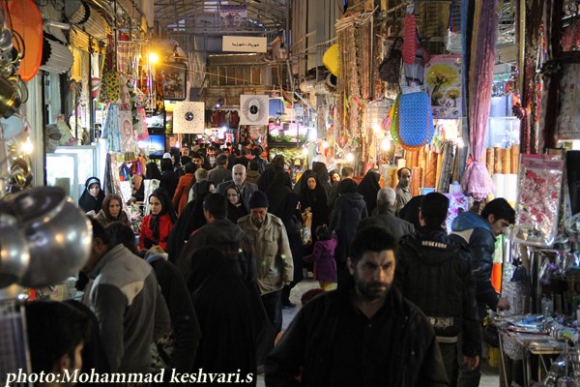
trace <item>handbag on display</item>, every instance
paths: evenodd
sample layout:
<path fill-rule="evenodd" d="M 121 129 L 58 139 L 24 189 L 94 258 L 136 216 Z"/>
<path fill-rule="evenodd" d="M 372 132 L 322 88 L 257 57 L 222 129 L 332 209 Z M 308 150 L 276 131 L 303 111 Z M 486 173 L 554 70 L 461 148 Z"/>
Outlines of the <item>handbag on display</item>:
<path fill-rule="evenodd" d="M 379 75 L 381 79 L 385 82 L 394 83 L 398 83 L 400 78 L 401 72 L 402 49 L 403 43 L 403 39 L 399 37 L 395 39 L 389 53 L 383 60 L 379 66 Z"/>

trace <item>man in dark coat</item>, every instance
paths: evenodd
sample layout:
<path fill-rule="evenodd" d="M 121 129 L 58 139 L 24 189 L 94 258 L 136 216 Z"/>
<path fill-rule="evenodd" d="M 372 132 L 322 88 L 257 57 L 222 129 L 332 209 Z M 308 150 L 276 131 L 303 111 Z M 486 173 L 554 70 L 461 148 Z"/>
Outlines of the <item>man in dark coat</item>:
<path fill-rule="evenodd" d="M 463 362 L 468 370 L 473 370 L 478 366 L 480 359 L 482 334 L 475 299 L 475 290 L 472 278 L 467 243 L 452 241 L 442 227 L 446 218 L 450 200 L 442 194 L 434 192 L 425 196 L 421 202 L 420 219 L 422 227 L 412 234 L 404 236 L 401 240 L 398 257 L 398 263 L 395 278 L 395 284 L 404 297 L 419 307 L 427 316 L 434 329 L 444 362 L 448 377 L 452 386 L 456 385 L 458 368 L 457 357 L 457 344 L 460 333 L 462 337 Z"/>
<path fill-rule="evenodd" d="M 335 258 L 337 266 L 337 274 L 338 282 L 341 283 L 346 277 L 346 262 L 351 243 L 356 233 L 359 223 L 368 217 L 366 205 L 363 195 L 357 192 L 357 184 L 351 179 L 345 179 L 339 183 L 339 196 L 335 204 L 334 212 L 330 226 L 330 230 L 336 232 L 338 240 L 337 246 L 335 250 Z"/>
<path fill-rule="evenodd" d="M 394 237 L 382 229 L 375 227 L 369 227 L 355 236 L 347 263 L 351 278 L 337 290 L 322 294 L 311 300 L 300 310 L 280 341 L 267 358 L 265 364 L 266 382 L 267 386 L 413 386 L 422 387 L 449 386 L 433 329 L 424 315 L 418 308 L 402 297 L 398 291 L 392 287 L 396 263 L 395 254 L 397 243 Z M 302 369 L 302 379 L 300 383 L 295 379 Z"/>
<path fill-rule="evenodd" d="M 251 241 L 242 229 L 227 219 L 227 199 L 223 196 L 219 194 L 210 194 L 205 197 L 203 204 L 204 214 L 207 224 L 196 230 L 190 237 L 176 263 L 178 268 L 187 281 L 191 273 L 191 265 L 192 255 L 194 251 L 204 246 L 214 246 L 221 250 L 232 265 L 241 273 L 243 278 L 250 283 L 255 284 L 256 278 L 256 261 Z"/>
<path fill-rule="evenodd" d="M 415 229 L 412 224 L 395 216 L 396 194 L 392 188 L 382 188 L 377 194 L 377 207 L 378 213 L 360 222 L 358 228 L 361 229 L 370 226 L 377 226 L 385 229 L 399 240 L 402 236 L 413 233 Z"/>

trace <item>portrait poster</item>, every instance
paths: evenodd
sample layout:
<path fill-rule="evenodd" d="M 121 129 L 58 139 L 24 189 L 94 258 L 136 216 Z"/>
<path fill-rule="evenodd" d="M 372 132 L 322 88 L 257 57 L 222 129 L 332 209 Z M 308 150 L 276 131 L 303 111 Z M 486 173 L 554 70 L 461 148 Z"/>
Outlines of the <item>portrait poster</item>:
<path fill-rule="evenodd" d="M 160 67 L 161 74 L 160 81 L 162 82 L 163 90 L 163 95 L 165 100 L 185 100 L 187 96 L 187 66 L 185 63 L 173 62 L 165 62 Z"/>
<path fill-rule="evenodd" d="M 462 68 L 461 57 L 457 55 L 434 55 L 425 67 L 425 85 L 427 94 L 430 96 L 433 115 L 433 119 L 457 119 L 462 117 Z"/>
<path fill-rule="evenodd" d="M 574 140 L 580 139 L 580 63 L 562 63 L 562 74 L 559 86 L 559 96 L 560 110 L 557 119 L 557 123 L 556 127 L 558 139 L 565 140 Z"/>
<path fill-rule="evenodd" d="M 222 26 L 230 28 L 233 27 L 241 27 L 246 21 L 248 17 L 247 5 L 221 5 L 219 8 L 219 13 L 220 19 Z"/>
<path fill-rule="evenodd" d="M 132 118 L 131 111 L 127 111 L 119 110 L 118 117 L 119 126 L 121 142 L 121 152 L 131 152 L 135 150 L 136 144 L 134 134 Z"/>

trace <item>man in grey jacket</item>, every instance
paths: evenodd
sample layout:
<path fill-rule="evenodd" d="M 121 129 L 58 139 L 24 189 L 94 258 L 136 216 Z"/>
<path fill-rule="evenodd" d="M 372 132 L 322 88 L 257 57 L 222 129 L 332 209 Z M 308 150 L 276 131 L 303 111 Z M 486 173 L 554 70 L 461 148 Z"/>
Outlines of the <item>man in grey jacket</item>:
<path fill-rule="evenodd" d="M 90 280 L 84 293 L 83 302 L 90 307 L 97 317 L 100 333 L 111 372 L 122 373 L 139 373 L 144 374 L 152 372 L 151 363 L 150 345 L 170 331 L 170 319 L 168 310 L 152 268 L 148 263 L 133 254 L 123 244 L 112 247 L 107 233 L 97 221 L 91 220 L 93 231 L 92 249 L 89 259 L 83 270 L 88 276 Z"/>
<path fill-rule="evenodd" d="M 281 301 L 282 289 L 284 285 L 289 285 L 293 278 L 293 266 L 292 255 L 285 227 L 281 219 L 267 212 L 269 203 L 265 194 L 261 191 L 255 191 L 250 200 L 250 215 L 238 219 L 238 226 L 250 237 L 257 259 L 257 281 L 264 307 L 277 332 L 281 331 L 282 321 L 282 308 Z"/>

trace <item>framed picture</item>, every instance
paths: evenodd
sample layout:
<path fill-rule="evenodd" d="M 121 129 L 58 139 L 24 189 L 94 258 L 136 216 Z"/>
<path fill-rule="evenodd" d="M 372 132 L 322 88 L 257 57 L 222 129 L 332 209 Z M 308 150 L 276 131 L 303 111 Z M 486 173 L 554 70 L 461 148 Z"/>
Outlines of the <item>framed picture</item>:
<path fill-rule="evenodd" d="M 160 66 L 160 69 L 163 81 L 163 99 L 168 100 L 185 100 L 187 95 L 187 66 L 185 63 L 167 62 Z"/>

